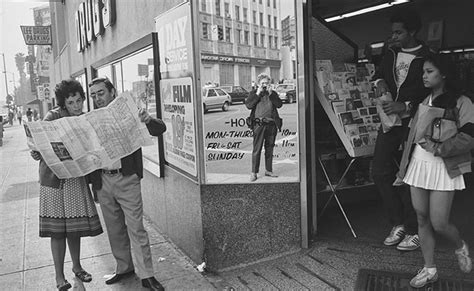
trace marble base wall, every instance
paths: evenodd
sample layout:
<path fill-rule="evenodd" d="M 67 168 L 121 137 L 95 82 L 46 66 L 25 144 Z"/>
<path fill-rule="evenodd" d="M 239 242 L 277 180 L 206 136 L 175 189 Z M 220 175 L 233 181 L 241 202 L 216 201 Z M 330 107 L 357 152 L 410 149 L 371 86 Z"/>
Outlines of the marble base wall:
<path fill-rule="evenodd" d="M 202 219 L 204 243 L 204 254 L 208 267 L 213 270 L 218 270 L 229 267 L 253 262 L 264 258 L 299 249 L 301 242 L 300 219 L 300 192 L 299 183 L 292 183 L 288 184 L 253 184 L 231 185 L 201 185 Z"/>

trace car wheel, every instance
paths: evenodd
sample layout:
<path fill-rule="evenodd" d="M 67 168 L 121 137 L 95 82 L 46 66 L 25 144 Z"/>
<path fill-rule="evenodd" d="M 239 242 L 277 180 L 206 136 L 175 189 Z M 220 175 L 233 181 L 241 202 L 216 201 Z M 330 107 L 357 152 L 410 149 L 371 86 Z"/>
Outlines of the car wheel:
<path fill-rule="evenodd" d="M 222 107 L 222 111 L 228 111 L 229 107 L 229 102 L 225 102 Z"/>
<path fill-rule="evenodd" d="M 208 109 L 207 109 L 205 104 L 203 104 L 203 108 L 205 114 L 206 113 L 208 112 Z"/>

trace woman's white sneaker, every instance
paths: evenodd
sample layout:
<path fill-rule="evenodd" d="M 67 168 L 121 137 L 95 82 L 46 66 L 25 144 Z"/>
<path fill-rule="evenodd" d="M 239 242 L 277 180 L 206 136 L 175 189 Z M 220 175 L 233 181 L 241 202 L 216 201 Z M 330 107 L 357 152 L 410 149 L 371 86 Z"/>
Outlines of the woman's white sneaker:
<path fill-rule="evenodd" d="M 425 267 L 421 269 L 420 269 L 415 277 L 411 279 L 410 284 L 413 288 L 421 288 L 425 286 L 427 284 L 435 282 L 438 280 L 438 276 L 437 269 L 435 268 L 429 268 Z"/>
<path fill-rule="evenodd" d="M 469 250 L 467 245 L 463 240 L 463 247 L 455 251 L 456 256 L 459 264 L 459 266 L 462 272 L 467 273 L 471 272 L 472 268 L 472 261 L 470 257 L 469 256 Z"/>
<path fill-rule="evenodd" d="M 384 245 L 391 246 L 399 243 L 405 236 L 405 229 L 403 225 L 398 225 L 393 227 L 389 235 L 385 238 L 384 243 Z"/>

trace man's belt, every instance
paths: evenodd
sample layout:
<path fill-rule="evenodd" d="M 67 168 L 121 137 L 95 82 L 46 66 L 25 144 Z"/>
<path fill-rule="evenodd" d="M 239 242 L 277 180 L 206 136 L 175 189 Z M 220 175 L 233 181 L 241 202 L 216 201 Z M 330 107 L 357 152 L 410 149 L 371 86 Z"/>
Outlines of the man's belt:
<path fill-rule="evenodd" d="M 265 118 L 255 118 L 254 120 L 255 124 L 260 125 L 260 126 L 262 125 L 269 124 L 273 124 L 276 122 L 272 119 L 270 119 L 270 120 L 264 117 Z"/>
<path fill-rule="evenodd" d="M 122 169 L 116 169 L 110 170 L 102 169 L 102 171 L 101 169 L 102 173 L 109 175 L 114 175 L 122 172 Z"/>

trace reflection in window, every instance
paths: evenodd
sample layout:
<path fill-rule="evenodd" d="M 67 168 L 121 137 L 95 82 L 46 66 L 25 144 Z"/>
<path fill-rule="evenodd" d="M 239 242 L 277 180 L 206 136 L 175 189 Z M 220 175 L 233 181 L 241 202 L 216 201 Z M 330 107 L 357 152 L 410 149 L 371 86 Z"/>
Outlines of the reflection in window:
<path fill-rule="evenodd" d="M 215 0 L 216 11 L 216 15 L 218 16 L 222 16 L 221 15 L 220 0 Z"/>
<path fill-rule="evenodd" d="M 262 47 L 265 47 L 265 35 L 263 34 L 261 34 L 261 42 L 260 42 Z"/>
<path fill-rule="evenodd" d="M 151 116 L 156 117 L 157 112 L 156 107 L 156 102 L 154 78 L 153 53 L 152 48 L 148 48 L 148 49 L 124 59 L 120 62 L 122 70 L 121 71 L 116 71 L 117 76 L 117 80 L 121 79 L 122 81 L 123 91 L 130 93 L 139 106 L 143 108 L 147 108 Z M 142 147 L 143 156 L 156 163 L 159 163 L 158 145 L 158 139 L 153 137 L 154 144 L 146 147 Z M 118 83 L 117 87 L 121 86 Z"/>
<path fill-rule="evenodd" d="M 270 48 L 273 48 L 273 37 L 269 35 L 268 40 L 268 45 L 269 43 L 268 47 Z"/>
<path fill-rule="evenodd" d="M 274 37 L 275 41 L 275 49 L 278 49 L 278 37 L 276 36 Z"/>
<path fill-rule="evenodd" d="M 237 29 L 236 30 L 234 36 L 235 34 L 235 42 L 239 44 L 243 43 L 241 41 L 241 30 Z"/>
<path fill-rule="evenodd" d="M 227 3 L 224 3 L 224 8 L 225 16 L 226 18 L 230 18 L 230 14 L 229 9 L 230 11 L 229 3 L 225 2 Z"/>
<path fill-rule="evenodd" d="M 278 29 L 277 22 L 277 18 L 275 15 L 274 20 L 274 29 Z"/>
<path fill-rule="evenodd" d="M 240 21 L 240 7 L 237 5 L 235 5 L 235 16 L 237 21 Z"/>
<path fill-rule="evenodd" d="M 207 7 L 206 2 L 208 0 L 201 0 L 201 11 L 206 12 L 207 8 L 206 5 Z"/>
<path fill-rule="evenodd" d="M 257 24 L 257 12 L 255 11 L 253 11 L 253 23 L 256 24 Z"/>
<path fill-rule="evenodd" d="M 209 24 L 207 23 L 202 23 L 202 38 L 205 39 L 209 39 L 209 26 L 208 28 Z"/>
<path fill-rule="evenodd" d="M 231 42 L 231 28 L 227 27 L 226 28 L 225 30 L 226 32 L 225 36 L 226 42 Z"/>
<path fill-rule="evenodd" d="M 244 22 L 248 22 L 248 10 L 247 8 L 243 8 L 243 20 Z"/>
<path fill-rule="evenodd" d="M 249 31 L 244 31 L 244 43 L 247 45 L 249 45 Z"/>
<path fill-rule="evenodd" d="M 260 25 L 263 26 L 263 13 L 259 13 L 260 17 Z"/>
<path fill-rule="evenodd" d="M 268 15 L 268 27 L 271 28 L 271 17 L 272 16 Z"/>
<path fill-rule="evenodd" d="M 254 33 L 254 46 L 258 46 L 258 33 Z"/>

